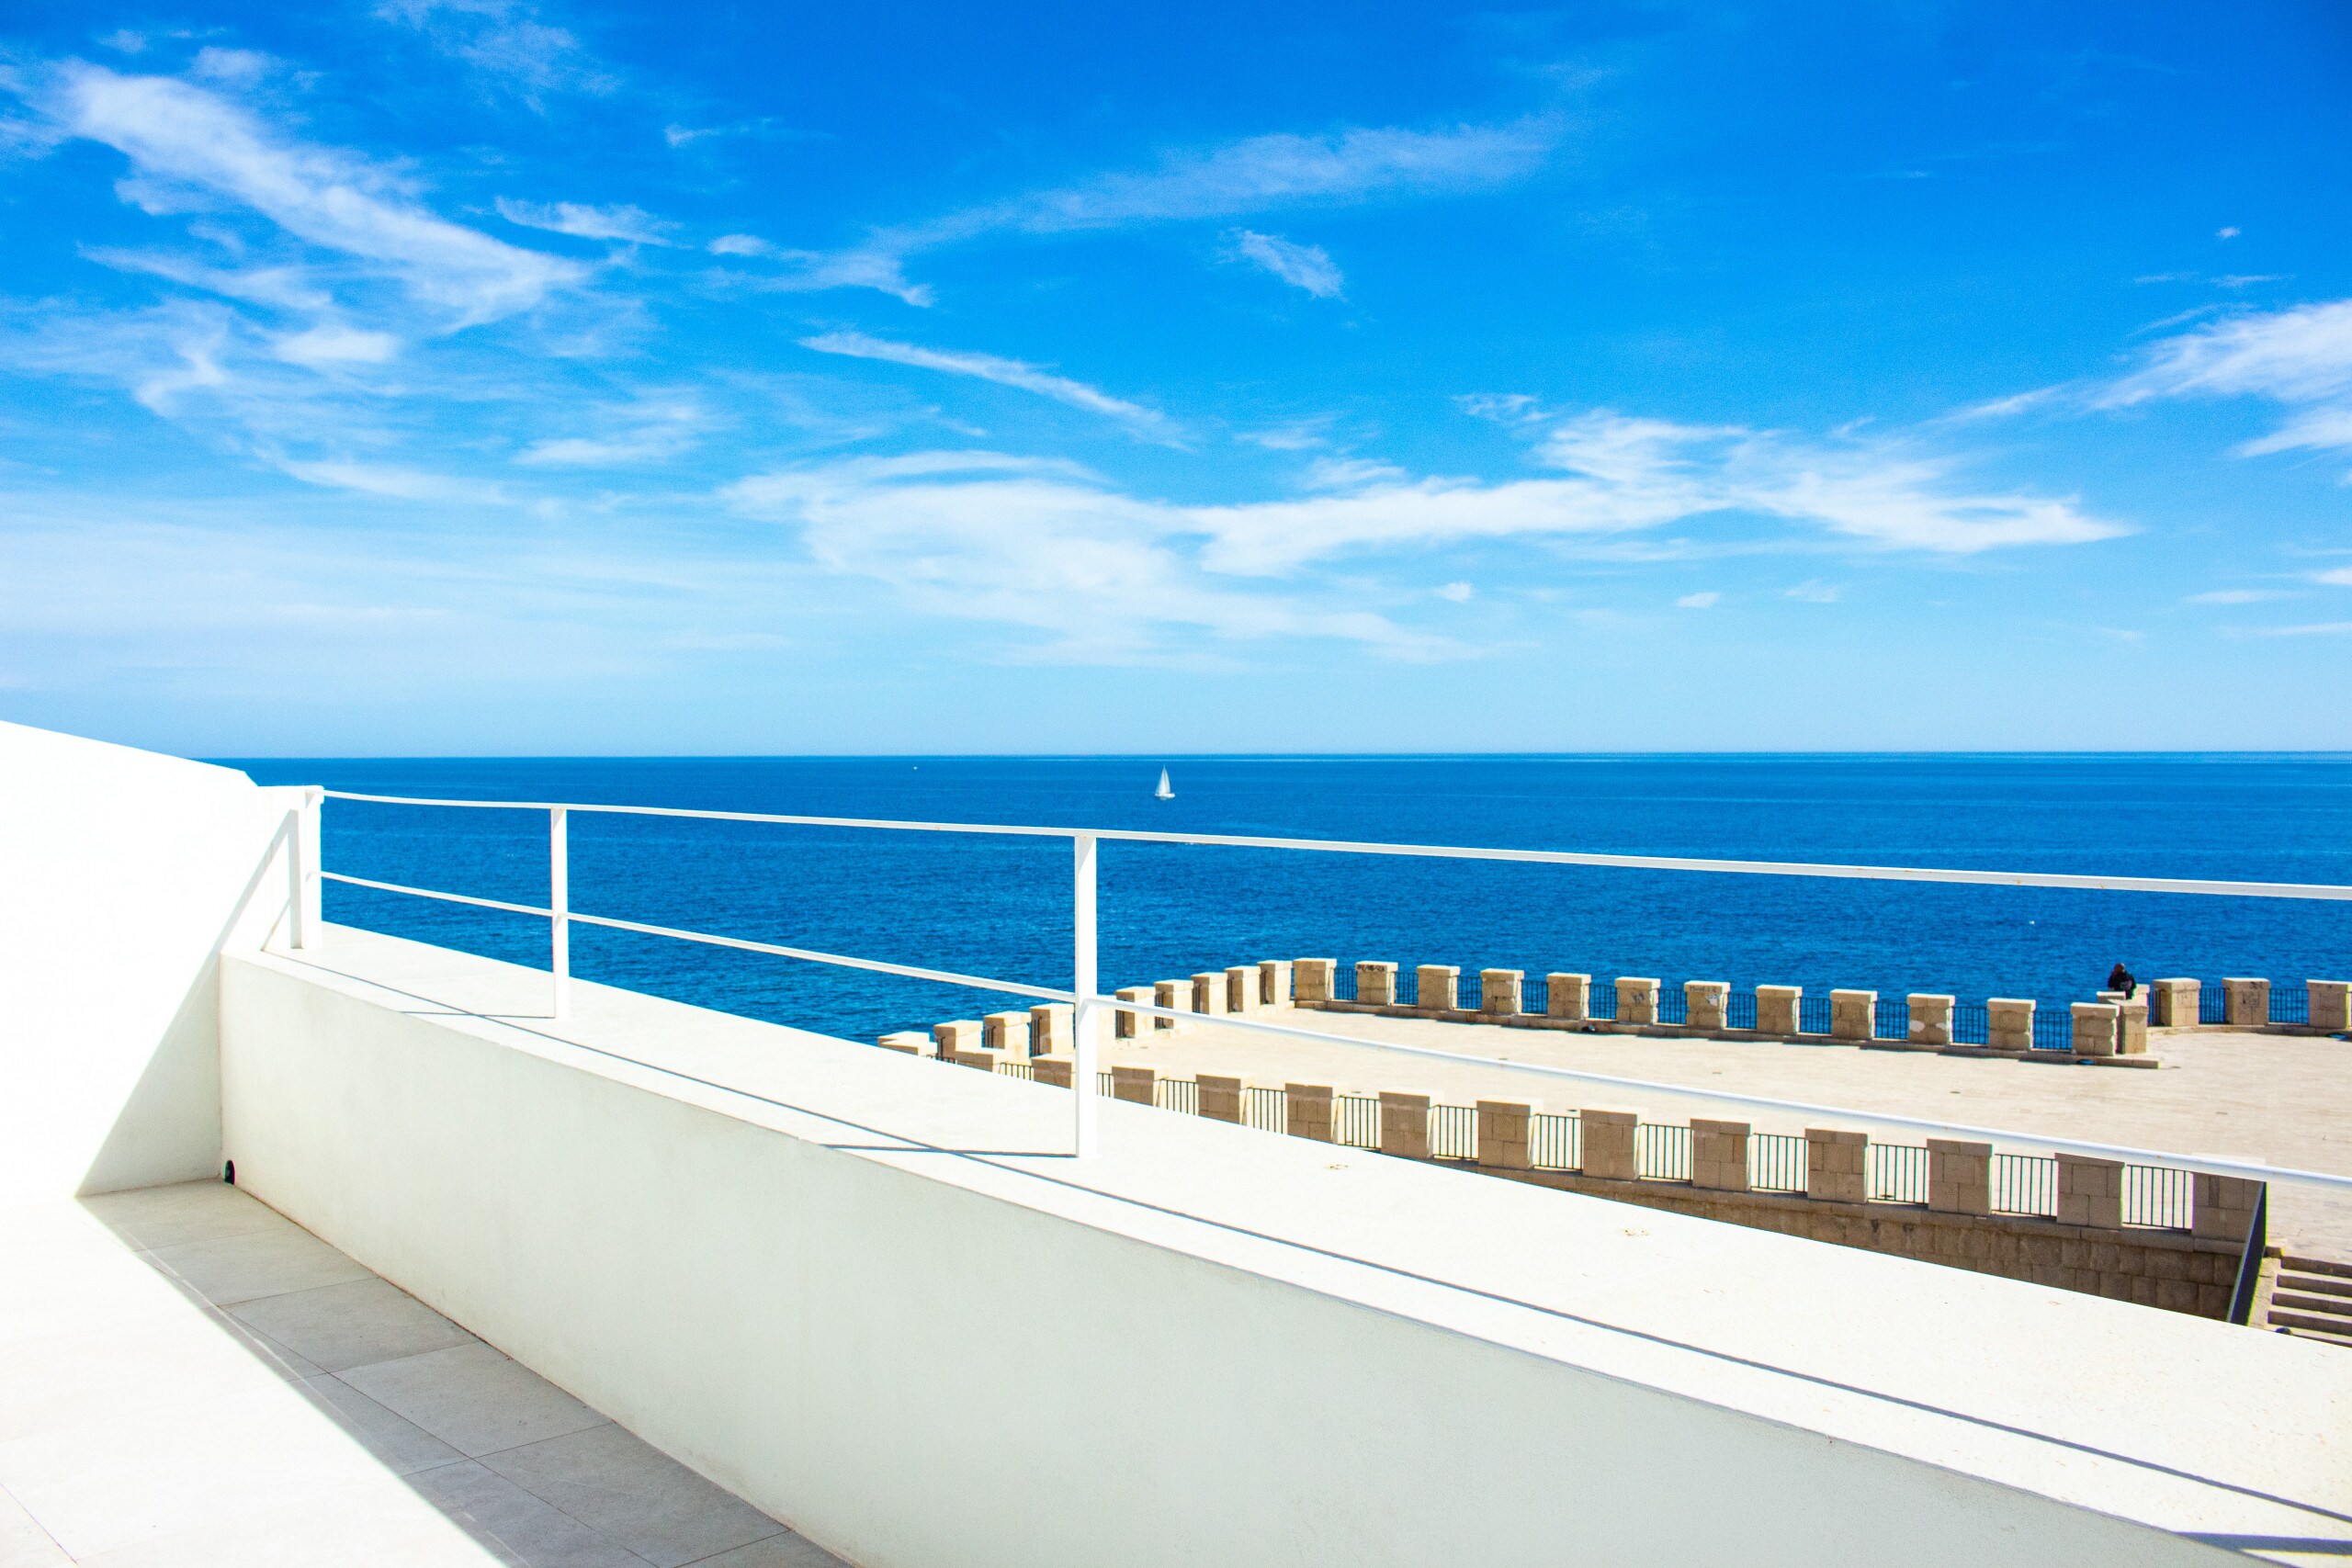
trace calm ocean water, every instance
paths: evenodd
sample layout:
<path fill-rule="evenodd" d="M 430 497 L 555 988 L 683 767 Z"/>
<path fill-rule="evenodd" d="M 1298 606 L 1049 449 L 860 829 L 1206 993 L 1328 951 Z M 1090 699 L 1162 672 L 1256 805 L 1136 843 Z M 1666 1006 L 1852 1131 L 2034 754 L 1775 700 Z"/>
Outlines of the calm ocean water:
<path fill-rule="evenodd" d="M 2352 884 L 2352 756 L 2170 755 L 2138 756 L 1591 756 L 338 760 L 231 761 L 262 783 L 310 783 L 362 792 L 944 820 L 1139 828 L 1621 852 Z M 1494 865 L 1111 843 L 1102 847 L 1102 974 L 1105 988 L 1267 957 L 1323 956 L 1624 975 L 1909 991 L 2085 999 L 2120 958 L 2142 976 L 2254 975 L 2290 981 L 2352 972 L 2352 905 Z M 1069 849 L 1063 842 L 577 816 L 571 820 L 572 908 L 593 913 L 1054 986 L 1069 984 Z M 987 995 L 575 926 L 573 970 L 584 977 L 855 1038 L 1009 1006 Z M 328 870 L 521 902 L 546 902 L 546 816 L 328 803 L 322 855 Z M 544 921 L 329 885 L 329 919 L 544 966 Z M 1173 773 L 1175 800 L 1150 798 L 1161 765 Z"/>

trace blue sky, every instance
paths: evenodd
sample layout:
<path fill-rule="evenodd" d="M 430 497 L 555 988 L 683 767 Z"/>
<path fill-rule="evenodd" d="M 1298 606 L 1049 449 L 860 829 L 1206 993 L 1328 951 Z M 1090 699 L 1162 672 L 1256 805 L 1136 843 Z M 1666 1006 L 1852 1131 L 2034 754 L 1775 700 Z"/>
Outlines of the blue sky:
<path fill-rule="evenodd" d="M 2352 748 L 2351 22 L 2327 6 L 1341 7 L 599 6 L 496 0 L 309 6 L 17 9 L 0 66 L 0 716 L 196 753 Z"/>

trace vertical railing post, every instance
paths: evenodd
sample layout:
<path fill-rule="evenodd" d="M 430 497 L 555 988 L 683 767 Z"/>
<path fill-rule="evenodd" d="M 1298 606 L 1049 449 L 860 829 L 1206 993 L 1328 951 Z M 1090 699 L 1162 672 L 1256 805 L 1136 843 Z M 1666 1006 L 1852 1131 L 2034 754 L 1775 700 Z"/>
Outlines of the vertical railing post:
<path fill-rule="evenodd" d="M 568 894 L 568 813 L 564 806 L 550 807 L 550 847 L 551 973 L 552 982 L 551 1016 L 558 1020 L 568 1018 L 570 996 Z"/>
<path fill-rule="evenodd" d="M 288 787 L 278 794 L 295 803 L 288 809 L 281 838 L 287 874 L 287 904 L 282 930 L 287 951 L 307 951 L 322 945 L 320 863 L 320 825 L 324 791 L 315 787 Z"/>
<path fill-rule="evenodd" d="M 309 931 L 304 907 L 305 881 L 305 860 L 302 827 L 303 811 L 299 806 L 288 813 L 285 836 L 285 849 L 288 872 L 287 944 L 289 951 L 300 951 L 307 946 Z"/>
<path fill-rule="evenodd" d="M 323 944 L 322 894 L 321 828 L 324 790 L 308 786 L 302 791 L 300 807 L 296 815 L 291 846 L 291 867 L 294 884 L 290 904 L 289 945 L 298 950 L 315 950 Z"/>
<path fill-rule="evenodd" d="M 1097 838 L 1092 832 L 1074 834 L 1073 990 L 1076 994 L 1073 1021 L 1074 1057 L 1072 1088 L 1075 1109 L 1074 1148 L 1078 1158 L 1093 1157 L 1097 1141 L 1097 1039 L 1099 1014 L 1097 1008 L 1096 884 Z"/>

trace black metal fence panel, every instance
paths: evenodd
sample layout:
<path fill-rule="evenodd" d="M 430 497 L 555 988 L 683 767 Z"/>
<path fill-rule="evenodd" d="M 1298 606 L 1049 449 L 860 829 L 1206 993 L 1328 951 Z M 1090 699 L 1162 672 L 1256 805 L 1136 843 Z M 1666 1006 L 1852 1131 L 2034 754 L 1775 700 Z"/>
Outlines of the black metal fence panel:
<path fill-rule="evenodd" d="M 2123 1224 L 2185 1231 L 2192 1228 L 2193 1173 L 2184 1169 L 2126 1164 L 2123 1170 L 2122 1197 Z"/>
<path fill-rule="evenodd" d="M 1749 1182 L 1751 1189 L 1761 1191 L 1801 1193 L 1806 1190 L 1808 1141 L 1802 1136 L 1767 1134 L 1751 1134 L 1748 1144 Z"/>
<path fill-rule="evenodd" d="M 1873 1143 L 1867 1145 L 1865 1197 L 1870 1201 L 1925 1206 L 1928 1201 L 1928 1150 L 1923 1145 Z"/>
<path fill-rule="evenodd" d="M 2058 1212 L 2058 1166 L 2054 1157 L 1995 1154 L 1991 1158 L 1990 1207 L 1993 1212 L 2033 1216 L 2054 1217 Z"/>
<path fill-rule="evenodd" d="M 1642 1123 L 1636 1125 L 1636 1172 L 1641 1179 L 1686 1182 L 1691 1178 L 1691 1137 L 1689 1126 Z"/>
<path fill-rule="evenodd" d="M 1474 1107 L 1434 1105 L 1430 1109 L 1429 1132 L 1430 1152 L 1432 1157 L 1468 1160 L 1476 1156 L 1476 1114 Z"/>
<path fill-rule="evenodd" d="M 1531 1165 L 1536 1168 L 1574 1171 L 1581 1169 L 1580 1117 L 1575 1112 L 1561 1114 L 1536 1112 L 1530 1116 L 1529 1137 Z"/>

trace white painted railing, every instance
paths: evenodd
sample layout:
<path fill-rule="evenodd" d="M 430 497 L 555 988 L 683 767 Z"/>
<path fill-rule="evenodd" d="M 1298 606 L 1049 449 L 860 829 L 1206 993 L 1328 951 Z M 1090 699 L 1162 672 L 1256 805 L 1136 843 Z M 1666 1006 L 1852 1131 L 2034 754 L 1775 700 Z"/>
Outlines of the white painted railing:
<path fill-rule="evenodd" d="M 914 821 L 589 804 L 423 798 L 326 790 L 326 798 L 390 805 L 549 813 L 549 902 L 543 908 L 319 871 L 319 876 L 346 885 L 547 919 L 550 921 L 551 1013 L 560 1020 L 570 1012 L 569 926 L 577 923 L 1073 1005 L 1074 1149 L 1080 1158 L 1095 1154 L 1099 1028 L 1106 1009 L 1192 1022 L 1200 1015 L 1101 995 L 1097 973 L 1097 851 L 1101 840 L 1726 874 L 2352 902 L 2352 886 L 1643 856 L 1118 829 Z M 1072 986 L 1061 989 L 582 913 L 569 907 L 568 819 L 573 812 L 880 830 L 1068 839 L 1073 845 Z M 1830 1114 L 1956 1137 L 2035 1145 L 2060 1152 L 2179 1167 L 2221 1175 L 2352 1189 L 2352 1176 L 2040 1134 L 1619 1077 L 1219 1015 L 1218 1027 L 1804 1115 Z"/>

